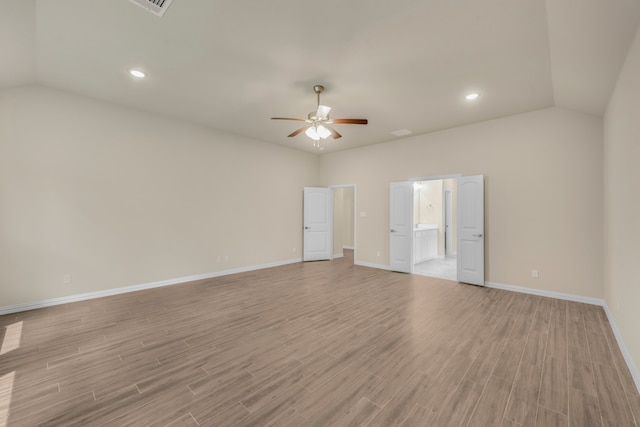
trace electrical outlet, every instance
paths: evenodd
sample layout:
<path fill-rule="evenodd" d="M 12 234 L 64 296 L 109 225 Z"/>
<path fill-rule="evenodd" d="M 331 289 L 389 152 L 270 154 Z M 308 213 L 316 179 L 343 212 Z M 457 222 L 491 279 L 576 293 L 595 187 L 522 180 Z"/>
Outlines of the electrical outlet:
<path fill-rule="evenodd" d="M 293 248 L 293 252 L 295 253 L 296 252 L 296 248 L 294 246 Z"/>
<path fill-rule="evenodd" d="M 539 273 L 537 269 L 532 269 L 531 272 L 531 277 L 534 278 L 539 278 Z"/>
<path fill-rule="evenodd" d="M 67 273 L 63 275 L 63 283 L 66 284 L 70 284 L 72 281 L 72 277 L 71 273 Z"/>
<path fill-rule="evenodd" d="M 377 256 L 380 257 L 381 256 L 381 252 L 379 251 L 377 251 Z"/>
<path fill-rule="evenodd" d="M 229 256 L 227 255 L 225 255 L 225 260 L 224 258 L 225 262 L 228 262 L 229 258 Z"/>

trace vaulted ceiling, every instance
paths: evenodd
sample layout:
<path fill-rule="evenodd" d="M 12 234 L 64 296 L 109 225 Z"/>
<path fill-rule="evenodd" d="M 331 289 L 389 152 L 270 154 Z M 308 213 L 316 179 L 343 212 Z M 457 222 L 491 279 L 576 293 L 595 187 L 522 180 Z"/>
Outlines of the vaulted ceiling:
<path fill-rule="evenodd" d="M 304 0 L 242 1 L 232 0 L 175 0 L 161 18 L 125 0 L 0 0 L 0 89 L 29 84 L 39 84 L 202 124 L 208 127 L 305 150 L 314 151 L 307 136 L 286 137 L 299 123 L 269 120 L 272 116 L 304 117 L 315 108 L 314 84 L 324 84 L 323 103 L 333 107 L 332 117 L 368 118 L 369 125 L 335 125 L 344 138 L 328 142 L 323 153 L 398 139 L 390 132 L 406 128 L 418 134 L 553 106 L 568 108 L 589 114 L 602 115 L 640 20 L 640 0 L 326 0 L 322 2 Z M 132 79 L 127 70 L 139 67 L 149 75 L 143 80 Z M 474 103 L 463 99 L 471 91 L 481 95 Z"/>

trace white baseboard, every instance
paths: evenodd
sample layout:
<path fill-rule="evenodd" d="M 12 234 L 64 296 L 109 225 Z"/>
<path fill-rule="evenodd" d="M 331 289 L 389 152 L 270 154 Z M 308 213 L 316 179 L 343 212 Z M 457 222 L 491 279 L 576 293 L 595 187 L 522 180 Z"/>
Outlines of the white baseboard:
<path fill-rule="evenodd" d="M 360 261 L 355 261 L 354 264 L 356 265 L 374 268 L 385 270 L 389 271 L 391 266 L 372 263 Z"/>
<path fill-rule="evenodd" d="M 87 293 L 67 296 L 8 306 L 0 307 L 0 315 L 8 314 L 41 308 L 99 298 L 109 296 L 142 290 L 167 286 L 228 275 L 285 265 L 300 262 L 302 262 L 302 258 L 294 259 L 239 268 L 198 275 L 189 276 L 148 283 L 122 287 Z"/>
<path fill-rule="evenodd" d="M 343 250 L 344 249 L 354 250 L 355 249 L 354 246 L 345 246 L 347 245 L 343 246 Z"/>
<path fill-rule="evenodd" d="M 485 282 L 485 286 L 491 288 L 499 289 L 516 292 L 529 294 L 577 302 L 600 306 L 604 306 L 605 301 L 602 299 L 587 297 L 577 295 L 529 288 L 511 285 L 501 284 L 493 282 Z"/>
<path fill-rule="evenodd" d="M 342 253 L 337 253 L 339 254 L 334 254 L 333 257 L 335 259 L 344 257 L 344 254 Z"/>
<path fill-rule="evenodd" d="M 638 392 L 640 392 L 640 372 L 634 362 L 623 340 L 618 328 L 606 302 L 603 306 L 605 312 L 615 336 L 618 345 L 621 351 L 627 365 L 632 376 Z"/>

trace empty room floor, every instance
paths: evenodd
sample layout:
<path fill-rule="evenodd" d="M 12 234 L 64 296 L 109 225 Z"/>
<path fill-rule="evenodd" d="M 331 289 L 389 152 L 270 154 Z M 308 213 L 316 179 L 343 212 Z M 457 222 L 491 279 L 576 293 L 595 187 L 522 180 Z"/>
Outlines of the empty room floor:
<path fill-rule="evenodd" d="M 240 426 L 449 426 L 634 426 L 640 418 L 640 397 L 601 307 L 454 283 L 444 280 L 356 266 L 346 258 L 328 262 L 301 263 L 4 316 L 0 317 L 0 425 L 17 426 L 103 425 Z"/>

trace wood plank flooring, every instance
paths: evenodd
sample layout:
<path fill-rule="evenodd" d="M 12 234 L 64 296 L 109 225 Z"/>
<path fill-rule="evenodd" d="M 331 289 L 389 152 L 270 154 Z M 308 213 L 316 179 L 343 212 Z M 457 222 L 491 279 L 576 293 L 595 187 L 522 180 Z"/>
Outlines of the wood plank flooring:
<path fill-rule="evenodd" d="M 17 426 L 418 426 L 640 426 L 640 398 L 604 313 L 600 307 L 455 283 L 450 281 L 354 266 L 350 256 L 330 262 L 302 263 L 26 312 L 0 317 L 0 425 Z"/>

